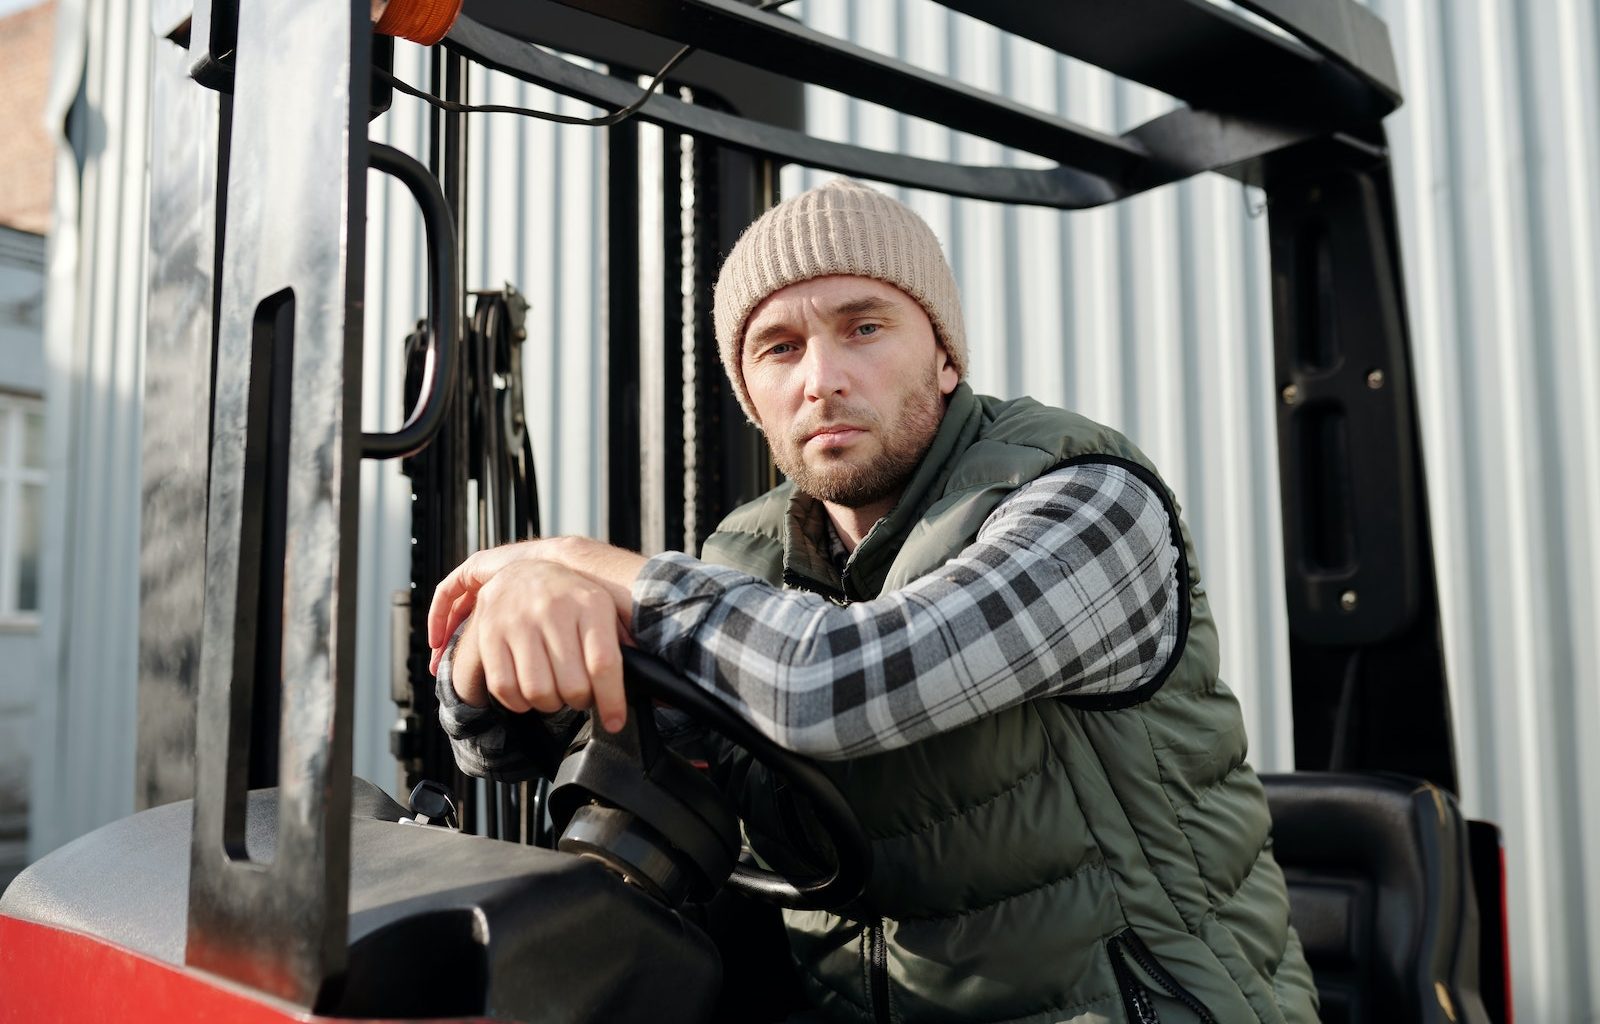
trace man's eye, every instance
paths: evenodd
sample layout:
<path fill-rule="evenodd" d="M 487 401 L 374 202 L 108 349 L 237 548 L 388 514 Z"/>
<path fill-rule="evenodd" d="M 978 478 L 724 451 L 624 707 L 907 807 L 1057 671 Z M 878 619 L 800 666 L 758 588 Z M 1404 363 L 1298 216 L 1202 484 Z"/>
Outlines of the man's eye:
<path fill-rule="evenodd" d="M 868 323 L 857 326 L 856 333 L 863 336 L 869 336 L 878 332 L 881 326 L 874 323 Z"/>

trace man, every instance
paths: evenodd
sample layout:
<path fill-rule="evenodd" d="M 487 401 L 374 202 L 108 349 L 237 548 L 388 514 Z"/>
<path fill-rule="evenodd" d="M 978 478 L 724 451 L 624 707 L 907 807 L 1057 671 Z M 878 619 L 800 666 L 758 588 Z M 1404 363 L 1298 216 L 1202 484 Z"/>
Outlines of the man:
<path fill-rule="evenodd" d="M 976 396 L 963 382 L 968 351 L 956 286 L 931 229 L 907 207 L 867 187 L 840 179 L 778 205 L 748 228 L 721 270 L 714 301 L 718 339 L 729 380 L 789 482 L 731 514 L 707 542 L 701 561 L 675 552 L 649 559 L 579 538 L 541 541 L 473 556 L 439 587 L 430 616 L 430 641 L 441 656 L 460 626 L 455 648 L 439 667 L 442 717 L 464 769 L 513 778 L 529 769 L 507 737 L 508 713 L 595 707 L 606 729 L 623 724 L 619 637 L 664 656 L 786 748 L 823 761 L 873 839 L 874 869 L 857 920 L 813 911 L 786 914 L 792 948 L 813 1005 L 829 1019 L 848 1021 L 1315 1021 L 1315 991 L 1288 914 L 1284 879 L 1270 852 L 1265 795 L 1247 764 L 1241 713 L 1217 675 L 1216 634 L 1178 507 L 1146 458 L 1116 432 L 1061 410 Z"/>

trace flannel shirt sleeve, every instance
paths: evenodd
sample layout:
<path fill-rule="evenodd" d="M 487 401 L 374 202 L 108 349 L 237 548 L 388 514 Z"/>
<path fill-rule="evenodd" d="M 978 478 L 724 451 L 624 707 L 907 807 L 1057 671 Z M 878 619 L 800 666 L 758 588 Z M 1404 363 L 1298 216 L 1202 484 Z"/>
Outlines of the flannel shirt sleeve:
<path fill-rule="evenodd" d="M 1163 671 L 1178 642 L 1181 621 L 1176 534 L 1163 501 L 1133 471 L 1110 463 L 1084 463 L 1057 470 L 1014 492 L 988 517 L 972 545 L 934 572 L 880 597 L 842 607 L 808 592 L 782 589 L 738 571 L 670 552 L 650 559 L 634 585 L 633 637 L 728 702 L 768 738 L 789 750 L 819 759 L 844 759 L 895 749 L 1032 699 L 1065 695 L 1115 694 L 1137 689 Z"/>

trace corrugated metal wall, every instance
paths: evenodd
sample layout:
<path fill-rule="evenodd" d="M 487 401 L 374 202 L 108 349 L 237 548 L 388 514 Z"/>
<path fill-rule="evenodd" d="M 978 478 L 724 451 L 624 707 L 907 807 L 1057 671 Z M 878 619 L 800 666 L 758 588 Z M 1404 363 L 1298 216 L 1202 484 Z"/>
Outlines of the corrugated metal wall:
<path fill-rule="evenodd" d="M 145 0 L 64 0 L 58 7 L 56 57 L 47 107 L 52 137 L 64 142 L 63 125 L 83 160 L 81 173 L 64 143 L 57 157 L 54 225 L 50 241 L 45 325 L 47 481 L 41 616 L 46 680 L 37 690 L 35 762 L 32 774 L 30 852 L 37 855 L 132 809 L 137 640 L 141 343 L 144 323 L 149 65 L 152 42 Z"/>
<path fill-rule="evenodd" d="M 1409 102 L 1391 121 L 1447 641 L 1467 808 L 1507 827 L 1518 1019 L 1554 1023 L 1600 1020 L 1600 749 L 1587 739 L 1600 731 L 1600 490 L 1600 206 L 1589 180 L 1600 163 L 1600 20 L 1592 0 L 1384 0 L 1373 5 L 1389 23 Z M 1265 238 L 1257 197 L 1219 178 L 1162 190 L 1113 209 L 1063 215 L 901 192 L 945 238 L 968 306 L 975 385 L 998 394 L 1032 393 L 1124 427 L 1162 466 L 1187 506 L 1223 634 L 1225 676 L 1243 700 L 1260 767 L 1290 766 Z M 89 24 L 86 102 L 99 135 L 84 178 L 80 276 L 54 279 L 51 317 L 77 310 L 69 346 L 55 318 L 51 356 L 72 408 L 51 416 L 68 484 L 57 522 L 71 521 L 65 589 L 51 605 L 71 625 L 44 760 L 62 774 L 37 807 L 54 843 L 126 808 L 132 692 L 130 539 L 138 534 L 112 513 L 133 508 L 138 488 L 125 463 L 142 289 L 138 197 L 125 184 L 140 166 L 147 61 L 143 5 L 80 0 Z M 514 283 L 531 298 L 528 393 L 548 529 L 592 533 L 602 529 L 603 210 L 595 199 L 605 156 L 600 133 L 491 114 L 473 120 L 469 284 Z M 1111 131 L 1165 110 L 1166 98 L 1014 42 L 923 0 L 805 0 L 790 9 L 814 25 Z M 357 767 L 387 781 L 388 596 L 406 580 L 407 491 L 392 466 L 364 470 Z M 367 427 L 398 421 L 399 342 L 423 308 L 417 219 L 403 195 L 375 176 L 370 214 Z M 813 131 L 886 148 L 974 161 L 1009 158 L 990 145 L 819 92 L 809 98 Z M 473 74 L 472 98 L 576 110 L 582 106 L 484 73 Z M 399 99 L 373 135 L 420 155 L 425 123 L 415 102 Z M 397 70 L 411 82 L 427 81 L 419 51 L 402 47 Z M 792 168 L 782 180 L 791 193 L 815 178 Z"/>
<path fill-rule="evenodd" d="M 1495 819 L 1507 829 L 1515 983 L 1521 1020 L 1557 1022 L 1600 1020 L 1600 686 L 1600 407 L 1600 208 L 1593 187 L 1600 160 L 1600 14 L 1592 0 L 1385 2 L 1372 5 L 1389 23 L 1409 102 L 1391 121 L 1449 665 L 1453 674 L 1465 802 L 1471 811 Z"/>

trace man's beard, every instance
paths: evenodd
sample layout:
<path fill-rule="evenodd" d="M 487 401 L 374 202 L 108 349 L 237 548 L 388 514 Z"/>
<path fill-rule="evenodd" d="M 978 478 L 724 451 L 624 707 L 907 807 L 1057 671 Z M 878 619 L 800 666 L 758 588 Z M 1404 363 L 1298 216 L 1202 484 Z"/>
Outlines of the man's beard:
<path fill-rule="evenodd" d="M 804 494 L 847 508 L 861 508 L 900 494 L 928 448 L 942 418 L 944 403 L 938 384 L 937 370 L 930 366 L 921 386 L 910 393 L 896 422 L 886 428 L 871 408 L 855 408 L 843 402 L 820 404 L 804 425 L 797 425 L 784 443 L 771 445 L 773 458 L 781 472 Z M 843 422 L 865 428 L 877 435 L 882 450 L 867 464 L 851 463 L 849 448 L 822 448 L 810 463 L 803 458 L 807 434 L 821 426 Z"/>

